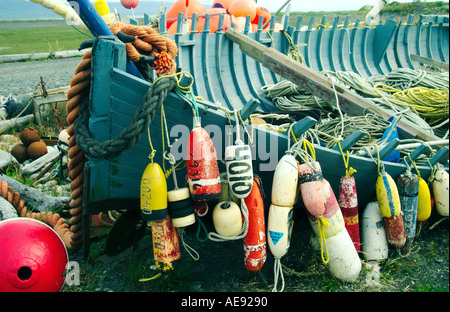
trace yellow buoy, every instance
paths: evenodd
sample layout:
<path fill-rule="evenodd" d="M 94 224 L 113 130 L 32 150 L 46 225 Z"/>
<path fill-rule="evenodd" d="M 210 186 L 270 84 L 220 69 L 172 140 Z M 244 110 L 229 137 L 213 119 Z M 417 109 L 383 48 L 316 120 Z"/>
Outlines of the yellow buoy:
<path fill-rule="evenodd" d="M 429 188 L 425 180 L 419 177 L 418 205 L 417 216 L 417 221 L 421 222 L 426 220 L 430 217 L 431 213 L 431 196 Z"/>
<path fill-rule="evenodd" d="M 140 198 L 141 216 L 144 221 L 154 221 L 163 220 L 166 218 L 168 205 L 167 192 L 167 183 L 163 172 L 160 166 L 156 163 L 149 163 L 145 169 L 141 179 L 140 194 Z"/>
<path fill-rule="evenodd" d="M 101 17 L 102 16 L 109 14 L 110 14 L 110 10 L 108 5 L 106 1 L 104 0 L 96 0 L 94 4 L 95 8 Z"/>

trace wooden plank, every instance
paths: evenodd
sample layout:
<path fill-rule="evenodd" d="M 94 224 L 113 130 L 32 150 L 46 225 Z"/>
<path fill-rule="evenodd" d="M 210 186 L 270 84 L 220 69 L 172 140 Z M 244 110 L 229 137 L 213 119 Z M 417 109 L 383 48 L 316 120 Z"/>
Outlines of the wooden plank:
<path fill-rule="evenodd" d="M 361 115 L 368 110 L 377 113 L 387 120 L 392 114 L 388 111 L 383 109 L 372 101 L 364 98 L 351 91 L 345 90 L 335 86 L 336 92 L 333 88 L 333 83 L 319 73 L 285 55 L 250 38 L 229 27 L 225 34 L 230 40 L 238 44 L 242 52 L 250 56 L 260 62 L 266 67 L 274 72 L 296 84 L 300 85 L 315 95 L 325 100 L 335 103 L 335 98 L 337 94 L 339 105 L 342 111 L 350 115 Z M 432 140 L 437 140 L 438 137 L 423 130 L 407 120 L 403 119 L 398 122 L 399 131 L 405 136 L 409 138 L 414 138 L 418 137 L 427 141 Z"/>
<path fill-rule="evenodd" d="M 410 55 L 411 59 L 412 60 L 429 65 L 442 69 L 449 71 L 449 65 L 450 64 L 439 61 L 425 57 L 414 54 L 413 54 Z"/>

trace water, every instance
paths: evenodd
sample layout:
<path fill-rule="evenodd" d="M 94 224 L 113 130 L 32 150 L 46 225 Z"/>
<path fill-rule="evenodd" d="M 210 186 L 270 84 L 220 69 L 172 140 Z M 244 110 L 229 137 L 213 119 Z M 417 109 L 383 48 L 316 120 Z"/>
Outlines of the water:
<path fill-rule="evenodd" d="M 25 0 L 0 0 L 0 20 L 25 20 L 48 19 L 60 19 L 63 18 L 59 15 L 37 3 L 30 2 Z M 145 13 L 152 16 L 157 14 L 162 1 L 143 1 L 141 0 L 136 8 L 133 9 L 135 17 L 143 17 Z M 117 8 L 117 12 L 127 16 L 132 17 L 131 10 L 124 8 L 120 2 L 109 2 L 108 4 L 111 12 L 114 13 Z M 167 9 L 173 4 L 173 1 L 164 1 L 164 4 Z"/>

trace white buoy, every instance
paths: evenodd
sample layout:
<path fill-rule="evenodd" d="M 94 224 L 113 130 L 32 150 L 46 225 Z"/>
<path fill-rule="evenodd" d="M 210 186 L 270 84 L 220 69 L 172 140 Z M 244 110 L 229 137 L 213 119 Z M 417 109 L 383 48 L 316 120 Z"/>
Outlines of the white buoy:
<path fill-rule="evenodd" d="M 377 202 L 372 202 L 367 204 L 362 214 L 361 227 L 361 247 L 363 258 L 369 261 L 374 260 L 376 261 L 387 259 L 388 255 L 388 244 L 382 216 Z"/>

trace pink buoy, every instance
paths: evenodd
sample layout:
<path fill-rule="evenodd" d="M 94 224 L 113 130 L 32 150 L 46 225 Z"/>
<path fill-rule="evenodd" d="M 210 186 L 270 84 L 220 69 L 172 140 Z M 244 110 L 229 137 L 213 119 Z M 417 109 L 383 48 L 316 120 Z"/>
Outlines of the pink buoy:
<path fill-rule="evenodd" d="M 121 4 L 126 8 L 129 9 L 134 8 L 139 4 L 139 0 L 121 0 Z"/>
<path fill-rule="evenodd" d="M 68 261 L 68 257 L 66 248 L 63 242 L 56 232 L 50 227 L 44 223 L 30 218 L 14 218 L 6 220 L 0 222 L 0 292 L 57 292 L 61 290 L 65 280 L 64 275 Z"/>

